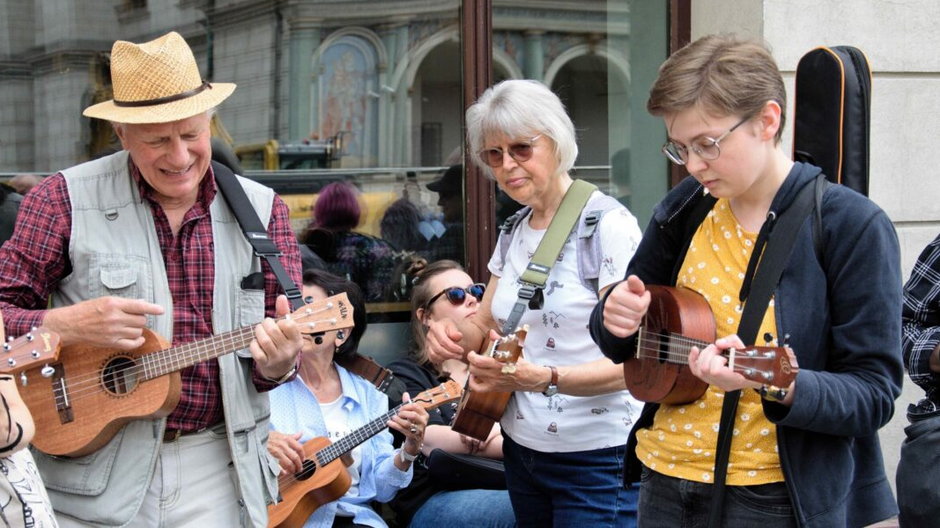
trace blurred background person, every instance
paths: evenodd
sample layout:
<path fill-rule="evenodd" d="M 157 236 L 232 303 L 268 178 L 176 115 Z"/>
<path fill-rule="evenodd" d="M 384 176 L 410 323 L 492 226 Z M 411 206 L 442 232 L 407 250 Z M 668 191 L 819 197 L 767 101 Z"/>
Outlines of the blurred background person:
<path fill-rule="evenodd" d="M 426 185 L 427 189 L 438 194 L 437 204 L 440 208 L 442 215 L 443 233 L 434 233 L 435 237 L 431 245 L 432 250 L 428 256 L 431 261 L 446 259 L 464 263 L 464 231 L 463 164 L 456 164 L 449 167 L 440 177 Z"/>
<path fill-rule="evenodd" d="M 395 248 L 385 240 L 362 233 L 353 231 L 360 223 L 363 212 L 359 199 L 359 190 L 349 182 L 334 182 L 323 187 L 314 206 L 311 221 L 300 240 L 322 259 L 328 271 L 355 282 L 362 289 L 366 303 L 382 301 L 385 286 L 389 283 L 395 263 Z"/>
<path fill-rule="evenodd" d="M 21 173 L 14 176 L 8 183 L 16 192 L 22 195 L 26 195 L 32 188 L 40 183 L 43 178 L 41 175 L 29 173 Z"/>
<path fill-rule="evenodd" d="M 10 185 L 4 184 L 0 184 L 0 246 L 12 236 L 14 229 L 21 202 L 23 201 L 23 195 L 15 191 Z"/>

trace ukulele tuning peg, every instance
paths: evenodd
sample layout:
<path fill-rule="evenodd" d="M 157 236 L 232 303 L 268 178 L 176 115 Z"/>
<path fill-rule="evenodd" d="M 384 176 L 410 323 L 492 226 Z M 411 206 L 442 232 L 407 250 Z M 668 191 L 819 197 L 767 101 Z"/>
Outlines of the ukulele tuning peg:
<path fill-rule="evenodd" d="M 55 371 L 55 369 L 49 365 L 45 365 L 40 371 L 42 376 L 46 378 L 50 378 L 54 375 Z"/>
<path fill-rule="evenodd" d="M 788 347 L 789 345 L 790 334 L 785 334 L 784 337 L 783 346 Z"/>
<path fill-rule="evenodd" d="M 28 380 L 25 372 L 20 373 L 20 381 L 21 385 L 25 387 L 26 386 L 28 385 Z"/>

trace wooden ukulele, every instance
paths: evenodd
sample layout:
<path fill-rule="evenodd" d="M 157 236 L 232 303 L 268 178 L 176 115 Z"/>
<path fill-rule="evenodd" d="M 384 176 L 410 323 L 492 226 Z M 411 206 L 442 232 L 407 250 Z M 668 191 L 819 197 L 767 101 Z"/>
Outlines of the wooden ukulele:
<path fill-rule="evenodd" d="M 483 392 L 469 390 L 469 377 L 451 429 L 461 434 L 484 441 L 488 438 L 494 424 L 501 419 L 512 393 L 503 391 Z M 486 350 L 482 355 L 491 357 L 505 363 L 502 370 L 505 373 L 515 372 L 515 363 L 521 355 L 528 326 L 526 325 L 511 334 L 489 342 Z"/>
<path fill-rule="evenodd" d="M 648 311 L 637 334 L 637 356 L 624 361 L 624 377 L 630 393 L 641 401 L 671 404 L 683 404 L 697 400 L 706 391 L 708 384 L 693 375 L 688 365 L 688 356 L 692 347 L 703 348 L 714 342 L 716 336 L 714 317 L 706 300 L 693 290 L 653 285 L 647 285 L 651 300 Z M 731 367 L 748 379 L 767 385 L 786 388 L 793 380 L 799 370 L 790 363 L 786 348 L 753 346 L 740 350 L 728 349 L 725 353 Z"/>
<path fill-rule="evenodd" d="M 254 327 L 243 327 L 233 331 L 170 348 L 166 340 L 148 329 L 144 330 L 145 344 L 132 352 L 81 344 L 64 347 L 59 360 L 39 369 L 28 370 L 22 374 L 20 392 L 36 423 L 36 433 L 32 444 L 43 453 L 58 456 L 78 456 L 90 454 L 103 446 L 128 422 L 139 419 L 154 419 L 169 415 L 178 403 L 181 389 L 180 369 L 248 347 L 254 337 Z M 343 293 L 304 306 L 289 315 L 305 334 L 353 327 L 353 308 Z"/>
<path fill-rule="evenodd" d="M 359 445 L 386 428 L 388 420 L 397 414 L 404 402 L 334 443 L 325 437 L 314 438 L 304 443 L 304 458 L 302 470 L 297 473 L 280 475 L 278 479 L 280 499 L 278 503 L 268 506 L 269 528 L 284 528 L 301 527 L 316 509 L 343 496 L 349 488 L 351 479 L 341 458 Z M 412 402 L 428 410 L 460 398 L 462 391 L 460 385 L 451 380 L 436 387 L 423 392 L 413 398 Z"/>
<path fill-rule="evenodd" d="M 60 338 L 58 334 L 43 327 L 39 327 L 16 339 L 11 338 L 0 346 L 0 374 L 11 375 L 20 373 L 35 366 L 40 363 L 46 363 L 57 360 L 60 350 Z M 27 379 L 21 375 L 21 381 L 25 385 Z"/>

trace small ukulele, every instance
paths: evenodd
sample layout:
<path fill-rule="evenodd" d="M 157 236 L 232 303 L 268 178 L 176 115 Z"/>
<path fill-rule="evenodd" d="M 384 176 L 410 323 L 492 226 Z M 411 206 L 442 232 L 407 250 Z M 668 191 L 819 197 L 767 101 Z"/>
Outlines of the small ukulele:
<path fill-rule="evenodd" d="M 624 377 L 630 393 L 641 401 L 671 404 L 683 404 L 697 400 L 707 389 L 707 383 L 694 376 L 688 366 L 688 356 L 692 347 L 703 348 L 714 342 L 716 336 L 714 317 L 706 300 L 692 290 L 653 285 L 646 285 L 651 297 L 649 308 L 637 334 L 637 356 L 624 361 Z M 786 388 L 793 380 L 799 370 L 791 363 L 785 347 L 750 346 L 741 351 L 733 349 L 725 351 L 729 366 L 746 378 L 770 386 Z"/>
<path fill-rule="evenodd" d="M 469 379 L 452 425 L 454 431 L 477 439 L 484 442 L 489 435 L 494 424 L 501 419 L 512 393 L 500 391 L 488 392 L 470 391 Z M 508 335 L 488 343 L 487 349 L 482 355 L 491 357 L 503 363 L 502 373 L 511 373 L 515 371 L 515 363 L 521 355 L 528 326 L 523 327 Z"/>
<path fill-rule="evenodd" d="M 36 433 L 32 444 L 43 453 L 58 456 L 79 456 L 89 454 L 101 448 L 128 422 L 139 419 L 154 419 L 169 415 L 179 402 L 181 386 L 180 369 L 248 347 L 254 337 L 254 327 L 244 327 L 236 330 L 171 348 L 164 338 L 144 328 L 145 344 L 132 352 L 80 344 L 64 347 L 59 358 L 40 369 L 29 369 L 22 373 L 20 392 L 36 423 Z M 353 327 L 353 311 L 346 294 L 342 293 L 304 306 L 289 315 L 306 334 Z"/>
<path fill-rule="evenodd" d="M 348 435 L 331 444 L 327 437 L 313 438 L 304 444 L 305 457 L 302 470 L 298 473 L 282 475 L 278 477 L 280 501 L 268 507 L 269 528 L 286 528 L 301 527 L 313 512 L 322 505 L 342 497 L 350 487 L 351 480 L 341 458 L 359 445 L 386 428 L 388 420 L 397 414 L 403 403 Z M 454 381 L 450 380 L 436 387 L 423 392 L 413 398 L 412 402 L 429 410 L 461 397 L 461 387 Z"/>

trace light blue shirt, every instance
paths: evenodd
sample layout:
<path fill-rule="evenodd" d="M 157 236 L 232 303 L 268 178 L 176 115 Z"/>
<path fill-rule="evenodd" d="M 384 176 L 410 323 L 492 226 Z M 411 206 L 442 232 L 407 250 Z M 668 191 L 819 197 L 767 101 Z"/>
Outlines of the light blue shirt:
<path fill-rule="evenodd" d="M 412 480 L 412 469 L 402 472 L 394 464 L 394 457 L 398 455 L 392 444 L 392 436 L 387 428 L 361 445 L 361 459 L 360 478 L 357 496 L 345 495 L 336 501 L 323 505 L 314 512 L 305 524 L 305 528 L 331 527 L 337 512 L 345 512 L 354 516 L 354 522 L 378 528 L 388 526 L 368 504 L 372 501 L 387 502 L 392 499 L 398 490 L 407 486 Z M 318 401 L 299 376 L 270 392 L 271 422 L 272 429 L 288 434 L 301 432 L 301 443 L 316 437 L 328 436 Z M 388 411 L 388 398 L 371 384 L 337 365 L 342 388 L 342 405 L 348 413 L 351 428 L 358 429 Z"/>

